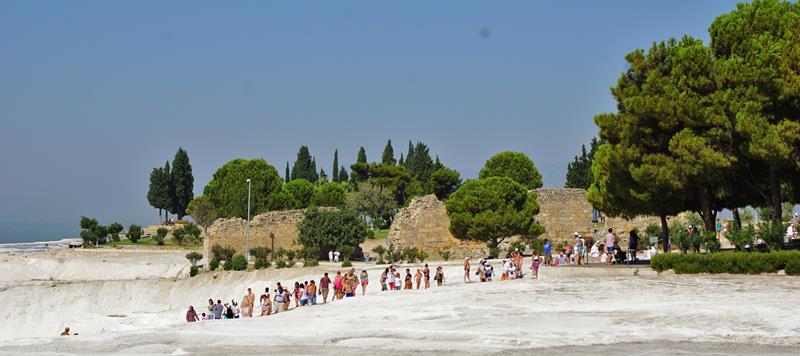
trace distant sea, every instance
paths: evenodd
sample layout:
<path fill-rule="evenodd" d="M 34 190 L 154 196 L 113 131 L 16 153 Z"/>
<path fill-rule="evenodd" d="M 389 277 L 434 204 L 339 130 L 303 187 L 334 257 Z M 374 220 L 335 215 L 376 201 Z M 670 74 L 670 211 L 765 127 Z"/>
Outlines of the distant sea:
<path fill-rule="evenodd" d="M 67 238 L 79 238 L 80 228 L 76 222 L 64 223 L 54 222 L 18 222 L 0 221 L 0 244 L 55 241 Z"/>

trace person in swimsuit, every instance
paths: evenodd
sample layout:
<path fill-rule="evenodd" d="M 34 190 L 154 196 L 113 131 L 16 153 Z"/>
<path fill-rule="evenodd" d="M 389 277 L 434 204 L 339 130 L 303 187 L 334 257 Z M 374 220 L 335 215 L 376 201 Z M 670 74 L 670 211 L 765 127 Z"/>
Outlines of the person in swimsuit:
<path fill-rule="evenodd" d="M 426 263 L 423 270 L 424 288 L 427 289 L 430 287 L 430 270 L 427 263 Z"/>
<path fill-rule="evenodd" d="M 412 276 L 410 270 L 411 269 L 406 269 L 405 284 L 404 289 L 409 290 L 413 289 L 412 288 Z"/>
<path fill-rule="evenodd" d="M 470 277 L 470 258 L 468 257 L 466 257 L 464 263 L 464 282 L 466 283 L 471 282 Z"/>
<path fill-rule="evenodd" d="M 394 290 L 396 281 L 394 273 L 394 269 L 392 268 L 389 272 L 387 276 L 388 285 L 388 289 L 390 290 Z"/>
<path fill-rule="evenodd" d="M 69 327 L 65 327 L 64 331 L 59 335 L 61 336 L 70 336 L 70 329 Z M 191 310 L 193 310 L 193 307 L 190 306 Z M 187 317 L 187 322 L 188 320 L 188 315 Z"/>
<path fill-rule="evenodd" d="M 439 267 L 437 267 L 436 273 L 434 278 L 436 281 L 438 286 L 441 287 L 444 281 L 444 278 L 443 269 L 440 265 Z"/>
<path fill-rule="evenodd" d="M 418 269 L 417 269 L 414 276 L 415 281 L 416 285 L 416 289 L 420 289 L 422 277 L 422 274 L 420 270 Z"/>
<path fill-rule="evenodd" d="M 395 290 L 401 290 L 403 286 L 403 280 L 399 271 L 399 270 L 395 272 L 395 282 L 396 280 L 395 286 Z M 409 275 L 410 277 L 410 272 Z"/>
<path fill-rule="evenodd" d="M 317 297 L 317 287 L 316 282 L 312 279 L 309 284 L 306 290 L 309 297 L 309 301 L 310 305 L 316 305 Z"/>
<path fill-rule="evenodd" d="M 541 264 L 540 258 L 537 252 L 535 250 L 533 253 L 533 258 L 531 266 L 531 270 L 533 275 L 533 279 L 538 279 L 538 273 L 540 262 Z"/>
<path fill-rule="evenodd" d="M 186 321 L 189 322 L 196 322 L 200 321 L 200 319 L 197 314 L 194 308 L 190 305 L 188 310 L 186 314 Z M 65 335 L 62 332 L 62 336 L 70 336 L 69 335 L 69 331 L 68 333 L 69 328 L 66 328 L 65 331 L 68 335 Z"/>
<path fill-rule="evenodd" d="M 343 285 L 343 278 L 341 274 L 341 271 L 337 271 L 337 273 L 334 280 L 334 286 L 335 292 L 334 299 L 337 300 L 341 300 L 343 296 L 343 289 L 342 291 Z"/>
<path fill-rule="evenodd" d="M 360 276 L 360 280 L 362 288 L 362 296 L 366 295 L 365 294 L 365 292 L 368 282 L 368 274 L 366 270 L 362 270 Z"/>

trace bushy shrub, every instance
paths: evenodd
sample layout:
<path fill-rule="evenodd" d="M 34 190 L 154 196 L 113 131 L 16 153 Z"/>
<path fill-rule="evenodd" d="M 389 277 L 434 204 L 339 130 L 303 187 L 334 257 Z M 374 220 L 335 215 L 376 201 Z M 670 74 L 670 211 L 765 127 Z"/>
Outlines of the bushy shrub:
<path fill-rule="evenodd" d="M 428 259 L 428 254 L 424 251 L 420 249 L 417 249 L 417 257 L 421 263 Z"/>
<path fill-rule="evenodd" d="M 247 269 L 248 263 L 246 257 L 242 255 L 235 255 L 231 261 L 232 269 L 236 271 L 242 271 Z"/>
<path fill-rule="evenodd" d="M 235 253 L 235 249 L 231 247 L 227 246 L 222 246 L 218 244 L 212 245 L 212 256 L 219 261 L 223 260 L 228 261 L 232 259 Z"/>
<path fill-rule="evenodd" d="M 220 261 L 219 260 L 217 257 L 213 257 L 215 258 L 212 258 L 209 264 L 209 269 L 210 271 L 214 271 L 218 269 Z"/>
<path fill-rule="evenodd" d="M 319 261 L 315 259 L 316 260 L 305 260 L 303 264 L 304 267 L 314 267 L 319 266 Z"/>
<path fill-rule="evenodd" d="M 719 251 L 720 245 L 719 241 L 717 237 L 716 232 L 712 231 L 709 231 L 704 234 L 704 240 L 703 245 L 706 252 L 714 253 Z"/>
<path fill-rule="evenodd" d="M 271 262 L 268 260 L 266 260 L 256 259 L 254 263 L 254 268 L 257 269 L 263 269 L 268 268 L 271 266 Z"/>
<path fill-rule="evenodd" d="M 225 260 L 223 264 L 223 270 L 228 271 L 234 270 L 233 269 L 233 264 L 231 260 Z"/>
<path fill-rule="evenodd" d="M 372 251 L 378 255 L 378 260 L 381 261 L 383 260 L 384 256 L 387 252 L 387 249 L 382 245 L 378 245 L 373 248 Z"/>
<path fill-rule="evenodd" d="M 511 243 L 510 243 L 507 250 L 507 253 L 510 254 L 517 250 L 521 252 L 525 251 L 526 247 L 524 242 L 522 241 L 515 241 Z"/>
<path fill-rule="evenodd" d="M 284 260 L 278 260 L 276 263 L 276 268 L 280 269 L 283 268 L 287 268 L 288 266 L 286 261 Z"/>
<path fill-rule="evenodd" d="M 256 248 L 251 248 L 249 252 L 251 256 L 252 256 L 257 260 L 268 260 L 272 250 L 266 247 L 254 247 Z"/>
<path fill-rule="evenodd" d="M 452 253 L 449 249 L 447 250 L 442 250 L 438 251 L 439 256 L 445 261 L 448 261 L 450 258 Z"/>
<path fill-rule="evenodd" d="M 765 223 L 761 225 L 761 228 L 759 232 L 761 237 L 764 241 L 768 248 L 773 251 L 777 251 L 781 249 L 784 242 L 784 230 L 782 224 Z"/>
<path fill-rule="evenodd" d="M 201 260 L 204 256 L 199 252 L 196 251 L 188 253 L 185 256 L 190 262 L 193 268 L 197 266 L 197 262 Z"/>
<path fill-rule="evenodd" d="M 489 254 L 488 258 L 490 259 L 494 259 L 498 257 L 500 253 L 500 249 L 496 247 L 493 247 L 489 248 Z"/>
<path fill-rule="evenodd" d="M 341 256 L 344 260 L 345 261 L 349 261 L 356 249 L 352 246 L 346 245 L 342 246 L 339 246 L 338 250 L 339 250 Z"/>
<path fill-rule="evenodd" d="M 726 238 L 735 246 L 736 250 L 743 251 L 746 246 L 754 247 L 754 238 L 756 234 L 755 228 L 751 225 L 749 225 L 745 228 L 738 227 L 734 225 L 727 233 Z"/>
<path fill-rule="evenodd" d="M 307 266 L 309 262 L 317 262 L 317 266 L 320 256 L 320 250 L 318 246 L 308 246 L 300 250 L 300 254 L 305 263 L 303 264 Z"/>
<path fill-rule="evenodd" d="M 196 266 L 192 266 L 190 269 L 190 274 L 189 272 L 190 277 L 192 277 L 196 276 L 199 272 L 199 268 Z"/>
<path fill-rule="evenodd" d="M 165 241 L 165 239 L 169 231 L 168 229 L 164 228 L 158 228 L 157 231 L 156 235 L 154 238 L 158 245 L 164 245 Z"/>
<path fill-rule="evenodd" d="M 795 276 L 800 275 L 800 259 L 789 259 L 786 264 L 784 270 L 787 275 L 793 275 Z"/>
<path fill-rule="evenodd" d="M 352 267 L 352 263 L 348 260 L 344 260 L 346 261 L 342 262 L 341 266 L 344 267 Z"/>
<path fill-rule="evenodd" d="M 142 229 L 140 226 L 136 225 L 130 225 L 130 226 L 127 233 L 127 237 L 131 242 L 135 243 L 141 238 L 142 234 Z"/>
<path fill-rule="evenodd" d="M 403 248 L 401 253 L 402 259 L 409 263 L 415 263 L 418 257 L 417 255 L 417 251 L 415 248 L 407 247 Z"/>
<path fill-rule="evenodd" d="M 657 272 L 661 272 L 672 269 L 679 274 L 708 273 L 752 274 L 771 273 L 787 269 L 786 273 L 794 272 L 795 266 L 800 267 L 800 251 L 777 251 L 769 253 L 725 252 L 709 254 L 681 254 L 667 253 L 655 255 L 651 260 L 651 268 Z"/>

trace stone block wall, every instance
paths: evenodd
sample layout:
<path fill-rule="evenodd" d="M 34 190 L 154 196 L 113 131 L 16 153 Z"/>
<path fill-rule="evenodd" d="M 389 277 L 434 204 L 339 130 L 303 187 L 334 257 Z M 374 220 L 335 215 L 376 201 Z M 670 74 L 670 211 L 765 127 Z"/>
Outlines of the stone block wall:
<path fill-rule="evenodd" d="M 248 248 L 261 247 L 259 246 L 273 248 L 271 235 L 275 236 L 274 243 L 274 248 L 295 249 L 299 247 L 295 242 L 299 233 L 297 224 L 305 218 L 305 210 L 289 210 L 285 211 L 274 211 L 257 215 L 251 219 L 249 237 L 247 243 Z M 204 240 L 204 256 L 209 257 L 211 253 L 211 247 L 215 244 L 233 247 L 238 254 L 245 254 L 245 242 L 246 220 L 239 218 L 229 218 L 216 220 L 208 229 L 208 235 Z"/>
<path fill-rule="evenodd" d="M 592 208 L 587 199 L 585 190 L 569 188 L 541 188 L 535 190 L 540 208 L 540 212 L 536 217 L 537 222 L 545 227 L 545 232 L 540 238 L 552 241 L 570 239 L 575 231 L 583 235 L 591 235 L 594 229 L 594 224 L 592 220 Z"/>
<path fill-rule="evenodd" d="M 441 259 L 438 253 L 442 250 L 450 250 L 453 259 L 459 258 L 484 256 L 489 253 L 485 244 L 478 242 L 462 241 L 455 238 L 449 231 L 449 219 L 443 202 L 439 201 L 434 194 L 413 198 L 408 207 L 402 209 L 396 214 L 389 231 L 387 242 L 392 244 L 396 248 L 412 247 L 421 249 L 427 253 L 430 259 L 437 260 Z"/>

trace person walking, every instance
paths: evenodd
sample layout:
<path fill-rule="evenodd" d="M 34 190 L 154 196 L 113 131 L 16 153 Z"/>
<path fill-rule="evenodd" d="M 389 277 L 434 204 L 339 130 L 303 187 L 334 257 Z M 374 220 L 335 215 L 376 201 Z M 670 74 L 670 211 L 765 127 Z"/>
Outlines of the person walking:
<path fill-rule="evenodd" d="M 330 249 L 328 255 L 329 259 L 329 262 L 334 262 L 334 253 L 332 248 L 331 251 Z"/>
<path fill-rule="evenodd" d="M 468 257 L 466 257 L 464 263 L 464 282 L 467 283 L 471 282 L 470 277 L 470 268 L 471 270 L 470 263 L 470 258 Z"/>
<path fill-rule="evenodd" d="M 430 270 L 427 263 L 424 265 L 423 274 L 424 284 L 424 288 L 427 289 L 430 287 Z"/>
<path fill-rule="evenodd" d="M 362 297 L 363 295 L 364 297 L 366 288 L 369 282 L 368 281 L 368 274 L 366 270 L 362 270 L 360 276 L 360 282 L 362 289 Z"/>
<path fill-rule="evenodd" d="M 438 266 L 436 272 L 434 279 L 436 280 L 438 286 L 441 287 L 444 282 L 444 277 L 443 268 L 440 266 Z"/>
<path fill-rule="evenodd" d="M 247 288 L 247 298 L 248 304 L 247 317 L 252 317 L 255 304 L 256 295 L 252 292 L 251 288 Z"/>
<path fill-rule="evenodd" d="M 585 254 L 585 242 L 582 237 L 578 232 L 574 232 L 575 239 L 575 243 L 574 248 L 576 263 L 577 265 L 581 265 L 583 261 Z"/>
<path fill-rule="evenodd" d="M 222 314 L 224 310 L 223 304 L 222 304 L 221 300 L 217 300 L 217 302 L 214 306 L 213 313 L 215 319 L 222 319 Z"/>
<path fill-rule="evenodd" d="M 186 321 L 189 322 L 196 322 L 200 321 L 200 319 L 197 314 L 194 308 L 190 305 L 188 310 L 186 314 Z"/>
<path fill-rule="evenodd" d="M 323 298 L 323 303 L 326 304 L 329 291 L 329 288 L 331 281 L 329 277 L 327 271 L 320 280 L 320 293 L 322 294 Z"/>
<path fill-rule="evenodd" d="M 543 247 L 544 263 L 545 266 L 549 266 L 552 265 L 552 243 L 546 239 L 545 238 Z"/>
<path fill-rule="evenodd" d="M 610 266 L 613 258 L 614 252 L 614 246 L 616 242 L 616 237 L 613 232 L 613 228 L 608 228 L 608 232 L 605 236 L 605 246 L 607 255 L 606 264 L 608 266 Z"/>

